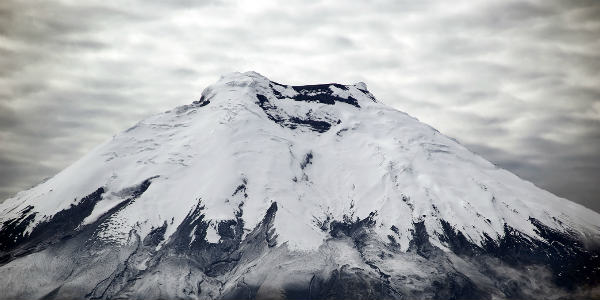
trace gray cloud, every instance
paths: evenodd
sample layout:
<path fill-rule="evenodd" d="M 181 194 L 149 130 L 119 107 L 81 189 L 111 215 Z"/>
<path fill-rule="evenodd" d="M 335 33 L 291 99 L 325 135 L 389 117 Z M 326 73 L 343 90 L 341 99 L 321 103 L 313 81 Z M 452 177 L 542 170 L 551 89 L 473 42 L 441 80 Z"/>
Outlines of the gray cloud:
<path fill-rule="evenodd" d="M 600 2 L 592 0 L 551 1 L 394 1 L 390 0 L 310 1 L 292 0 L 283 5 L 270 1 L 105 1 L 65 2 L 53 0 L 34 2 L 8 0 L 0 3 L 0 200 L 32 185 L 64 168 L 93 147 L 146 116 L 195 100 L 203 88 L 224 72 L 255 70 L 278 82 L 300 84 L 337 81 L 342 83 L 367 82 L 371 91 L 383 102 L 405 111 L 460 141 L 489 160 L 557 194 L 599 211 L 600 137 Z"/>

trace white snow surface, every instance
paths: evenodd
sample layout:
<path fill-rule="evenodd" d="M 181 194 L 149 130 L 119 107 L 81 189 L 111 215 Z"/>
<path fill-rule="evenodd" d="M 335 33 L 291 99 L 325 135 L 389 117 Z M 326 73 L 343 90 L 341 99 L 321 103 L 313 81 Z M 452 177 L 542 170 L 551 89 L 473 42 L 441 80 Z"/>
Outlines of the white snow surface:
<path fill-rule="evenodd" d="M 275 98 L 268 79 L 254 72 L 228 74 L 202 92 L 211 103 L 205 106 L 187 105 L 152 116 L 97 147 L 87 155 L 52 178 L 0 204 L 0 222 L 19 217 L 22 210 L 31 205 L 38 214 L 28 230 L 101 187 L 106 189 L 104 196 L 84 223 L 91 223 L 99 216 L 125 199 L 119 192 L 157 175 L 146 192 L 111 219 L 102 236 L 113 241 L 125 240 L 129 231 L 134 227 L 142 236 L 167 221 L 167 239 L 192 209 L 201 201 L 206 219 L 211 224 L 207 240 L 217 242 L 219 237 L 214 225 L 218 220 L 233 219 L 242 200 L 245 229 L 252 230 L 260 221 L 273 201 L 278 205 L 275 223 L 278 241 L 295 250 L 316 250 L 329 235 L 320 229 L 314 220 L 325 220 L 328 216 L 341 221 L 344 215 L 362 219 L 375 211 L 376 233 L 383 239 L 394 234 L 390 228 L 394 224 L 399 230 L 401 247 L 407 250 L 414 222 L 424 221 L 433 243 L 440 246 L 435 233 L 442 233 L 440 219 L 444 219 L 474 242 L 481 243 L 484 233 L 491 237 L 503 236 L 505 224 L 538 239 L 529 218 L 534 217 L 550 227 L 579 234 L 584 240 L 598 240 L 600 233 L 600 215 L 582 206 L 547 192 L 474 154 L 458 143 L 403 112 L 373 101 L 363 91 L 365 84 L 348 85 L 348 91 L 329 86 L 340 97 L 357 98 L 360 108 L 341 102 L 332 105 Z M 342 120 L 326 132 L 320 133 L 301 127 L 293 130 L 274 123 L 257 104 L 256 93 L 263 94 L 290 116 L 310 114 L 322 120 Z M 291 88 L 274 85 L 274 89 L 287 98 L 297 93 Z M 245 179 L 247 198 L 233 192 Z M 313 154 L 312 162 L 302 169 L 301 164 L 309 152 Z"/>

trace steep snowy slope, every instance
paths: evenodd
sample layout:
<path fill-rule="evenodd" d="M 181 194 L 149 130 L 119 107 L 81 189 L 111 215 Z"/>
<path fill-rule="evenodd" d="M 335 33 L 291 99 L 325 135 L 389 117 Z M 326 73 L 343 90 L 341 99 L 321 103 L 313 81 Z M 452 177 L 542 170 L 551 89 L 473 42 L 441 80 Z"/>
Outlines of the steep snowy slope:
<path fill-rule="evenodd" d="M 354 85 L 329 84 L 304 86 L 288 86 L 275 83 L 255 72 L 229 74 L 204 90 L 199 101 L 150 117 L 103 144 L 53 178 L 0 204 L 0 272 L 10 275 L 0 280 L 1 298 L 177 298 L 245 298 L 249 297 L 340 298 L 350 295 L 367 298 L 514 297 L 543 294 L 549 298 L 567 294 L 592 292 L 599 282 L 600 215 L 577 204 L 555 196 L 490 163 L 416 119 L 377 102 L 362 82 Z"/>

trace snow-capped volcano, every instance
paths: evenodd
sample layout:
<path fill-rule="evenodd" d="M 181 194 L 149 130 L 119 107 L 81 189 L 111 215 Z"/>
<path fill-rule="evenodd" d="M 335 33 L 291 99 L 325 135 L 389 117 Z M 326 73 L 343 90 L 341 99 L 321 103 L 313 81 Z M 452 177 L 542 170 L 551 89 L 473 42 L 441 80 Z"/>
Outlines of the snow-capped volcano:
<path fill-rule="evenodd" d="M 584 207 L 546 192 L 481 158 L 453 140 L 404 113 L 377 102 L 364 83 L 290 86 L 273 82 L 257 73 L 231 73 L 205 89 L 200 100 L 151 117 L 104 143 L 49 180 L 0 204 L 0 278 L 1 299 L 43 299 L 175 298 L 196 299 L 229 298 L 491 298 L 558 297 L 577 294 L 588 296 L 600 282 L 600 215 Z"/>

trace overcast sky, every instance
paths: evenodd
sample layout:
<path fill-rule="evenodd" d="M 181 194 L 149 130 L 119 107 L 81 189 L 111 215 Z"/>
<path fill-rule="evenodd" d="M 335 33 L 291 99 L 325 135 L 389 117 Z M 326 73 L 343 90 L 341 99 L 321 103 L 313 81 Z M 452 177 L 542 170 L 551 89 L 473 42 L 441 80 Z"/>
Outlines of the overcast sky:
<path fill-rule="evenodd" d="M 57 173 L 100 143 L 145 117 L 196 100 L 204 87 L 228 72 L 254 70 L 277 82 L 292 84 L 367 82 L 370 90 L 380 101 L 406 112 L 452 137 L 489 160 L 554 193 L 600 212 L 600 0 L 489 1 L 405 1 L 401 0 L 281 1 L 167 1 L 79 0 L 69 1 L 1 0 L 0 5 L 0 201 Z"/>

